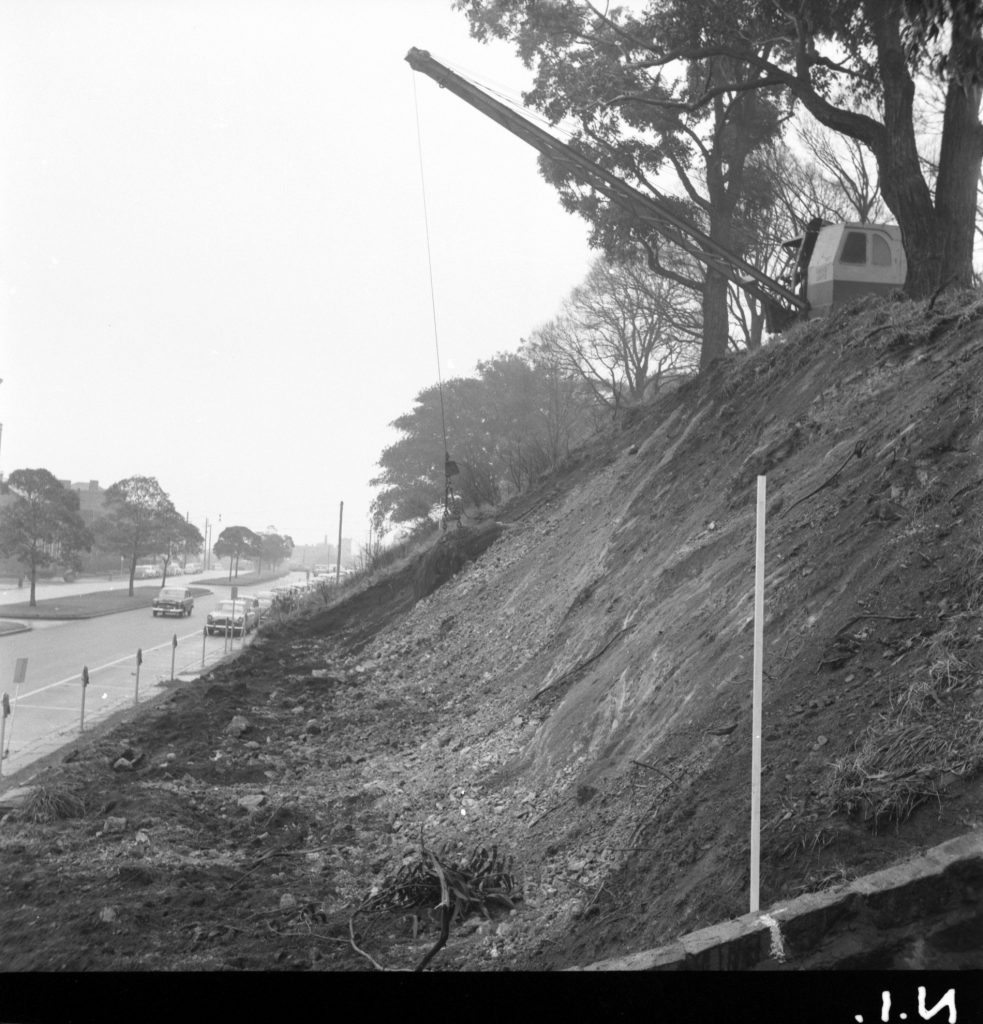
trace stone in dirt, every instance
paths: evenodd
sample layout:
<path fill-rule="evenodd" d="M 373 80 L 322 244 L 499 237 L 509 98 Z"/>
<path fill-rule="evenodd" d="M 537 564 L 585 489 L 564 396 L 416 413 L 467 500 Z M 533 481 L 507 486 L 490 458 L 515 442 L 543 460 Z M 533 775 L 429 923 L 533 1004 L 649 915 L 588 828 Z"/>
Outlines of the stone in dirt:
<path fill-rule="evenodd" d="M 102 831 L 104 835 L 115 834 L 120 834 L 126 831 L 127 821 L 126 817 L 114 817 L 110 816 L 105 819 Z"/>
<path fill-rule="evenodd" d="M 258 811 L 267 801 L 267 797 L 263 794 L 252 794 L 239 798 L 236 805 L 252 814 Z"/>
<path fill-rule="evenodd" d="M 242 735 L 250 729 L 250 725 L 248 721 L 244 716 L 236 715 L 232 719 L 226 728 L 226 732 L 234 737 L 238 737 Z"/>

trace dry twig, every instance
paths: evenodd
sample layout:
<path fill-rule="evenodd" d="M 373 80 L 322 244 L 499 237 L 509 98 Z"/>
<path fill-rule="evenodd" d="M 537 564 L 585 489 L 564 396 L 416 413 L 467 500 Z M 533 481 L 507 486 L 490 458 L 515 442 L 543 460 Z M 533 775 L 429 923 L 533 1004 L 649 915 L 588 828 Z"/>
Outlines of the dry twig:
<path fill-rule="evenodd" d="M 864 439 L 856 442 L 854 449 L 834 472 L 815 489 L 793 503 L 781 513 L 782 518 L 793 509 L 824 489 L 835 484 L 840 474 L 853 457 L 861 458 L 867 443 Z"/>

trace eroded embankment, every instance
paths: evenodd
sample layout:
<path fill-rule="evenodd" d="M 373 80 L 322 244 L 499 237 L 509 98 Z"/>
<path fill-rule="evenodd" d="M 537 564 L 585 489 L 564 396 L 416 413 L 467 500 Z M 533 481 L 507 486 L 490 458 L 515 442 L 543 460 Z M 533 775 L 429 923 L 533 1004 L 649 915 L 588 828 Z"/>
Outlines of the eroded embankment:
<path fill-rule="evenodd" d="M 934 309 L 898 303 L 800 329 L 782 345 L 739 362 L 640 415 L 609 452 L 591 452 L 545 505 L 510 530 L 482 561 L 412 612 L 402 629 L 426 640 L 427 660 L 442 667 L 437 692 L 463 716 L 452 728 L 464 750 L 436 749 L 433 771 L 478 785 L 492 813 L 476 831 L 510 838 L 536 876 L 536 895 L 557 913 L 539 952 L 551 965 L 655 942 L 744 911 L 747 905 L 754 491 L 757 474 L 767 475 L 769 493 L 762 902 L 840 882 L 972 826 L 979 816 L 980 708 L 980 516 L 983 344 L 976 305 L 955 303 Z M 424 816 L 429 829 L 460 831 L 454 800 L 445 812 Z M 381 635 L 372 649 L 386 655 L 392 640 Z"/>
<path fill-rule="evenodd" d="M 349 947 L 348 917 L 368 893 L 383 891 L 423 842 L 459 856 L 494 843 L 515 857 L 514 909 L 456 924 L 431 968 L 562 967 L 645 949 L 748 909 L 754 479 L 766 474 L 769 494 L 761 904 L 827 888 L 976 827 L 983 819 L 978 770 L 983 749 L 981 536 L 983 311 L 972 296 L 919 305 L 887 302 L 799 328 L 780 345 L 728 363 L 632 415 L 630 426 L 586 448 L 555 478 L 502 512 L 503 535 L 426 599 L 414 602 L 415 570 L 403 570 L 340 608 L 310 614 L 207 682 L 197 694 L 157 708 L 169 727 L 132 724 L 125 738 L 146 757 L 124 775 L 111 768 L 117 748 L 94 748 L 47 780 L 87 797 L 75 816 L 47 825 L 11 819 L 0 829 L 1 893 L 22 967 L 78 965 L 78 937 L 103 930 L 104 943 L 83 942 L 87 966 L 281 966 L 335 968 L 412 965 L 434 944 L 435 923 L 400 906 L 359 933 L 361 953 Z M 58 914 L 62 881 L 84 875 L 68 925 Z M 103 831 L 108 808 L 133 808 L 121 833 Z M 167 897 L 179 921 L 159 910 Z"/>

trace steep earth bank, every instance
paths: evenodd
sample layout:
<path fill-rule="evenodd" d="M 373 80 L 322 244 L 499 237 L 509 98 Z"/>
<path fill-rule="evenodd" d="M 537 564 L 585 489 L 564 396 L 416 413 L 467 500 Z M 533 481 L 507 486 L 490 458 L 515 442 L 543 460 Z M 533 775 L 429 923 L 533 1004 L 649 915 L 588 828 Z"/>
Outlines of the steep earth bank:
<path fill-rule="evenodd" d="M 241 968 L 341 969 L 416 966 L 437 941 L 440 921 L 411 903 L 440 899 L 408 884 L 426 866 L 496 865 L 481 914 L 453 924 L 430 969 L 553 969 L 638 950 L 748 910 L 755 480 L 764 473 L 768 486 L 761 905 L 850 879 L 983 824 L 983 519 L 979 513 L 983 479 L 983 303 L 975 293 L 926 303 L 880 302 L 796 329 L 779 345 L 725 362 L 716 373 L 632 412 L 621 431 L 584 449 L 563 472 L 500 512 L 501 537 L 430 596 L 417 600 L 428 572 L 410 564 L 336 608 L 313 608 L 242 656 L 30 780 L 38 789 L 0 824 L 0 953 L 8 969 Z"/>

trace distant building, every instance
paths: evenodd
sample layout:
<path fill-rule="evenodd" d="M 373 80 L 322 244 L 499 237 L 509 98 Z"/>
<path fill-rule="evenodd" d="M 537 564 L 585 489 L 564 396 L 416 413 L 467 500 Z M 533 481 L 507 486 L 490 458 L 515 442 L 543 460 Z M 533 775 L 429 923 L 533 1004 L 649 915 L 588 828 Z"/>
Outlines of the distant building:
<path fill-rule="evenodd" d="M 62 480 L 61 482 L 65 487 L 78 493 L 80 501 L 80 515 L 87 526 L 90 526 L 105 513 L 104 498 L 105 490 L 100 487 L 97 480 L 91 480 L 87 482 L 78 482 L 74 483 L 68 480 Z"/>

